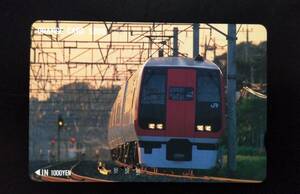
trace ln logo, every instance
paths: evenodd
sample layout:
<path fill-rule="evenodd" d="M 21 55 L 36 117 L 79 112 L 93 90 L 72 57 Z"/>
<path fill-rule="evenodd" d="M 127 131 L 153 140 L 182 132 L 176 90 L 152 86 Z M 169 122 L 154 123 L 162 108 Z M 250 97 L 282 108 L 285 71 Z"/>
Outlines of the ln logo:
<path fill-rule="evenodd" d="M 213 109 L 220 107 L 219 106 L 219 104 L 217 103 L 213 103 L 209 106 Z"/>
<path fill-rule="evenodd" d="M 35 175 L 36 174 L 40 176 L 49 176 L 49 172 L 48 169 L 39 169 L 35 171 Z"/>
<path fill-rule="evenodd" d="M 41 176 L 70 176 L 71 174 L 71 170 L 50 170 L 50 171 L 47 169 L 39 169 L 35 171 L 35 174 Z"/>

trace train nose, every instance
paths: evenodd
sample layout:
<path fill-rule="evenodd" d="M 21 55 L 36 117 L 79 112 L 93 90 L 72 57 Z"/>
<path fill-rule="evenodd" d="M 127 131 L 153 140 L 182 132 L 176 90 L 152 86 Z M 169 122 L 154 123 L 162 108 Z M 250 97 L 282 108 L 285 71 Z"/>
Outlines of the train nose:
<path fill-rule="evenodd" d="M 184 160 L 185 155 L 181 153 L 175 153 L 174 155 L 173 153 L 173 158 L 176 160 Z"/>
<path fill-rule="evenodd" d="M 192 159 L 192 145 L 189 140 L 185 139 L 172 139 L 167 143 L 166 147 L 166 150 L 167 160 L 178 161 L 191 161 Z"/>

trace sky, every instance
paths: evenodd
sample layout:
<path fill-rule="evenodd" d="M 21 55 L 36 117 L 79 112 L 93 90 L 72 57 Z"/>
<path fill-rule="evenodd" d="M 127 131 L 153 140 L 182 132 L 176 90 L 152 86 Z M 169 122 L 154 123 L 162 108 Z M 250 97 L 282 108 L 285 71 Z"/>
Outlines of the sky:
<path fill-rule="evenodd" d="M 246 29 L 248 26 L 249 32 L 249 41 L 255 44 L 258 44 L 262 41 L 267 41 L 267 32 L 263 25 L 256 24 L 236 24 L 237 34 L 237 44 L 241 42 L 246 41 Z M 210 42 L 212 46 L 212 40 L 215 40 L 216 44 L 220 46 L 216 51 L 216 54 L 219 55 L 226 52 L 227 46 L 227 41 L 225 36 L 214 30 L 213 29 L 210 37 L 210 32 L 208 29 L 201 29 L 202 28 L 206 28 L 209 26 L 200 23 L 200 51 L 203 54 L 205 39 L 209 40 L 211 36 L 212 38 Z M 192 28 L 191 26 L 188 33 L 181 33 L 179 36 L 179 51 L 183 53 L 187 53 L 189 57 L 192 57 Z M 67 40 L 90 40 L 91 36 L 90 31 L 92 30 L 90 27 L 85 29 L 77 32 L 78 33 L 67 38 Z M 62 36 L 60 37 L 67 36 L 72 30 L 80 28 L 87 24 L 81 23 L 77 23 L 75 22 L 71 24 L 60 24 L 60 28 L 64 29 L 65 31 L 58 35 Z M 104 25 L 97 22 L 94 27 L 95 35 L 95 39 L 106 34 L 106 30 Z M 48 29 L 55 28 L 56 24 L 43 23 L 36 22 L 32 26 L 36 28 Z M 210 24 L 212 25 L 227 34 L 227 24 Z M 170 22 L 170 30 L 175 26 L 179 27 L 179 31 L 186 28 L 192 24 L 188 24 L 172 25 Z M 212 51 L 211 53 L 207 52 L 207 59 L 213 60 Z M 114 40 L 121 40 L 126 37 L 119 36 L 119 38 L 114 35 Z"/>
<path fill-rule="evenodd" d="M 73 43 L 54 42 L 53 44 L 49 43 L 32 43 L 32 46 L 41 48 L 45 46 L 51 47 L 52 45 L 58 49 L 43 49 L 44 52 L 50 52 L 49 56 L 46 56 L 36 49 L 35 53 L 31 48 L 31 56 L 30 58 L 31 64 L 34 59 L 40 61 L 37 63 L 46 62 L 54 62 L 54 55 L 58 60 L 64 62 L 68 60 L 79 62 L 90 62 L 94 63 L 102 59 L 100 53 L 97 49 L 97 44 L 81 44 L 80 47 L 92 47 L 96 49 L 92 52 L 87 52 L 82 55 L 78 55 L 85 49 L 79 50 L 74 49 L 71 53 L 68 53 L 66 49 L 62 49 L 63 45 L 69 47 L 73 47 L 77 44 L 75 41 L 87 41 L 96 40 L 104 36 L 106 38 L 100 39 L 109 41 L 110 37 L 107 33 L 104 23 L 100 21 L 82 21 L 78 22 L 74 21 L 62 22 L 64 21 L 58 23 L 58 29 L 55 21 L 37 21 L 32 24 L 32 28 L 37 29 L 37 33 L 47 34 L 42 37 L 45 40 L 50 40 L 49 37 L 60 40 L 74 41 Z M 166 30 L 167 35 L 173 35 L 173 27 L 178 27 L 180 33 L 184 28 L 188 30 L 179 34 L 179 52 L 186 54 L 188 57 L 192 57 L 193 49 L 193 36 L 191 24 L 178 24 L 164 23 L 164 27 L 158 26 L 155 30 Z M 47 73 L 43 74 L 38 65 L 31 65 L 30 78 L 31 87 L 42 87 L 41 84 L 34 80 L 34 77 L 47 75 L 68 77 L 70 74 L 77 75 L 92 74 L 92 70 L 86 69 L 84 71 L 80 70 L 77 66 L 71 69 L 72 72 L 68 72 L 67 69 L 62 66 L 50 66 L 42 70 Z M 213 46 L 213 40 L 215 40 L 217 46 L 216 55 L 220 55 L 227 51 L 227 41 L 225 36 L 214 30 L 210 31 L 207 25 L 200 23 L 200 54 L 203 55 L 205 39 Z M 267 31 L 262 25 L 252 24 L 236 24 L 237 34 L 237 44 L 246 41 L 246 29 L 248 26 L 249 32 L 249 41 L 256 44 L 267 40 Z M 129 37 L 123 32 L 113 32 L 113 41 L 122 41 Z M 227 24 L 210 24 L 221 31 L 227 34 Z M 119 57 L 119 53 L 117 52 L 109 56 L 109 61 L 112 62 L 118 63 Z M 126 50 L 122 53 L 122 57 L 132 57 L 137 51 Z M 213 52 L 208 50 L 206 58 L 209 60 L 213 60 Z M 49 82 L 44 86 L 50 90 L 53 85 Z M 36 36 L 32 36 L 32 40 L 39 40 L 42 36 Z M 131 21 L 130 26 L 137 26 L 142 23 L 133 23 Z M 120 22 L 114 24 L 114 26 L 123 25 L 124 23 Z M 129 38 L 134 39 L 138 34 L 134 34 Z M 108 69 L 107 74 L 112 74 L 112 69 Z M 94 35 L 92 36 L 91 30 L 94 30 Z M 151 23 L 143 23 L 149 25 L 154 25 Z M 89 23 L 93 23 L 93 25 L 86 25 Z M 57 74 L 57 72 L 62 72 L 61 74 Z M 157 53 L 153 56 L 157 57 Z M 92 76 L 100 76 L 96 74 Z M 147 38 L 145 41 L 149 41 Z"/>

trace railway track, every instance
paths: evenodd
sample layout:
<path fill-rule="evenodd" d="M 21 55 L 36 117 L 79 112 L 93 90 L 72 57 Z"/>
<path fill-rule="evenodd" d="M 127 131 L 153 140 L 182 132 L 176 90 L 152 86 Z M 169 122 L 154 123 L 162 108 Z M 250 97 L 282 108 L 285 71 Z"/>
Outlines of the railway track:
<path fill-rule="evenodd" d="M 163 176 L 168 177 L 179 178 L 183 180 L 186 179 L 203 181 L 204 182 L 218 182 L 237 183 L 260 183 L 261 181 L 254 180 L 238 179 L 229 178 L 223 177 L 205 176 L 184 175 L 182 175 L 171 173 L 166 173 L 158 172 L 158 170 L 156 169 L 151 170 L 145 169 L 140 169 L 140 172 L 148 175 L 155 176 Z M 121 166 L 129 168 L 133 168 L 129 165 L 118 161 L 116 163 Z"/>
<path fill-rule="evenodd" d="M 70 178 L 72 178 L 74 180 L 81 182 L 115 182 L 111 180 L 110 180 L 95 178 L 90 177 L 81 175 L 77 173 L 75 173 L 75 168 L 79 165 L 80 161 L 79 162 L 72 166 L 71 170 L 70 168 L 71 172 Z"/>
<path fill-rule="evenodd" d="M 222 177 L 204 176 L 200 176 L 181 174 L 177 174 L 170 172 L 160 172 L 156 169 L 150 169 L 142 168 L 138 169 L 134 168 L 130 165 L 118 161 L 116 162 L 107 162 L 105 163 L 108 168 L 112 170 L 116 167 L 119 169 L 119 173 L 112 173 L 108 175 L 104 175 L 99 172 L 97 168 L 98 167 L 96 162 L 88 161 L 78 161 L 70 163 L 64 164 L 49 165 L 41 169 L 67 169 L 71 171 L 71 175 L 63 177 L 45 176 L 39 176 L 35 174 L 31 175 L 32 179 L 36 181 L 47 182 L 214 182 L 237 183 L 260 183 L 260 181 L 253 180 L 249 180 L 235 179 Z M 125 169 L 129 169 L 129 171 L 125 173 Z"/>

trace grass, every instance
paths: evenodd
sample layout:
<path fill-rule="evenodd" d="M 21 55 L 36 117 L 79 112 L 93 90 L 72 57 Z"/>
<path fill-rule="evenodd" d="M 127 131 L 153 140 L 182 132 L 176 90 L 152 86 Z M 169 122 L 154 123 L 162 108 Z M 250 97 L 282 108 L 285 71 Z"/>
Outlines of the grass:
<path fill-rule="evenodd" d="M 237 155 L 236 159 L 237 163 L 237 166 L 236 171 L 233 175 L 229 175 L 228 173 L 227 164 L 227 155 L 223 156 L 223 165 L 224 167 L 218 170 L 217 169 L 209 170 L 203 170 L 198 173 L 202 175 L 213 176 L 227 177 L 230 178 L 245 179 L 262 181 L 265 179 L 266 175 L 266 156 L 257 156 L 241 155 Z"/>
<path fill-rule="evenodd" d="M 251 156 L 237 155 L 237 166 L 235 174 L 232 176 L 235 178 L 247 179 L 260 180 L 264 180 L 266 176 L 266 156 Z M 227 156 L 224 156 L 224 163 L 226 167 L 227 165 Z M 224 171 L 227 170 L 225 167 Z"/>

